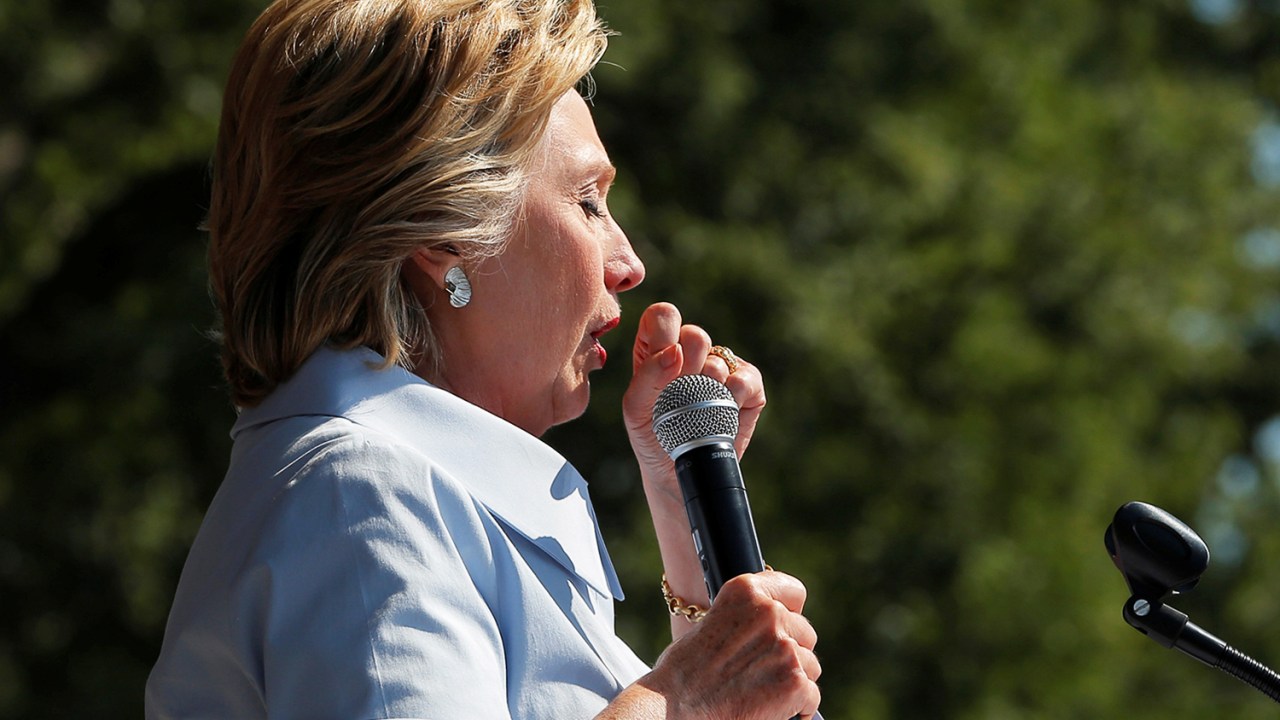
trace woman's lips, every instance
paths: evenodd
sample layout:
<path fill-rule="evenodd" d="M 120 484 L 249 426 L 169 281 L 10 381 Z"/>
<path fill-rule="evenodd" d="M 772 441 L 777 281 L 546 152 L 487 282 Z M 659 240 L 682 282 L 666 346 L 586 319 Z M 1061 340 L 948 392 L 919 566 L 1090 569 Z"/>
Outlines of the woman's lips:
<path fill-rule="evenodd" d="M 594 348 L 599 356 L 601 368 L 604 367 L 607 361 L 607 352 L 603 346 L 599 341 L 599 338 L 608 332 L 617 327 L 620 321 L 620 317 L 615 317 L 607 322 L 597 330 L 593 331 L 590 335 L 594 342 Z"/>

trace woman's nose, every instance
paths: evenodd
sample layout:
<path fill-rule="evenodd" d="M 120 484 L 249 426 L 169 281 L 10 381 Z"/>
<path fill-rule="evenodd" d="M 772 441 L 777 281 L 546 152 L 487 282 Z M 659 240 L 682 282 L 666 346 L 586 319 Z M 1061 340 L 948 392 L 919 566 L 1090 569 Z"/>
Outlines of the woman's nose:
<path fill-rule="evenodd" d="M 606 261 L 605 268 L 605 280 L 606 286 L 611 292 L 620 293 L 631 289 L 640 284 L 645 276 L 645 269 L 643 263 L 635 252 L 624 232 L 618 227 L 617 232 L 617 241 L 611 255 Z"/>

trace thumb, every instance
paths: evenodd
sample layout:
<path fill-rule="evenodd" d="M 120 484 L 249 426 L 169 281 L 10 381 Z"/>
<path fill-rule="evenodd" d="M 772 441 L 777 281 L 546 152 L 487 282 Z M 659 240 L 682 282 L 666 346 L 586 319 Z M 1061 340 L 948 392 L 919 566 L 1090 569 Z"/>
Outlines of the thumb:
<path fill-rule="evenodd" d="M 633 351 L 633 377 L 624 398 L 624 413 L 629 421 L 648 423 L 653 404 L 661 390 L 680 373 L 683 361 L 683 351 L 678 341 L 682 321 L 680 311 L 671 303 L 657 303 L 647 308 L 640 319 Z"/>
<path fill-rule="evenodd" d="M 643 313 L 639 322 L 633 352 L 633 373 L 639 374 L 642 365 L 667 348 L 678 344 L 682 319 L 679 309 L 670 303 L 660 302 L 649 306 Z"/>

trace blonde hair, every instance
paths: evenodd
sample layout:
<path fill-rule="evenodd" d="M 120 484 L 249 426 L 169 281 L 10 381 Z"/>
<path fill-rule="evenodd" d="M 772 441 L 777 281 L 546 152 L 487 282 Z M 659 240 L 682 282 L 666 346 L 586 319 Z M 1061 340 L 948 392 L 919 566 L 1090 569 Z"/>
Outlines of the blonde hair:
<path fill-rule="evenodd" d="M 255 406 L 321 345 L 368 346 L 404 367 L 437 360 L 426 315 L 401 275 L 401 266 L 420 246 L 447 246 L 470 258 L 497 252 L 511 228 L 525 181 L 525 169 L 557 98 L 585 77 L 605 51 L 606 33 L 589 0 L 276 0 L 255 22 L 237 52 L 228 81 L 213 164 L 213 188 L 208 220 L 210 289 L 218 314 L 223 366 L 236 405 Z"/>

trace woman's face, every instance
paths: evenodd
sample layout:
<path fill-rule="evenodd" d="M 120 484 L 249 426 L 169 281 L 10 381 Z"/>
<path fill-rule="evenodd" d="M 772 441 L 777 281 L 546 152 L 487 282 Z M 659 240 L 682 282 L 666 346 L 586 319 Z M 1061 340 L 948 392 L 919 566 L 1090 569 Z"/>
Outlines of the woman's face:
<path fill-rule="evenodd" d="M 526 194 L 511 237 L 502 254 L 465 268 L 474 293 L 469 305 L 454 309 L 437 297 L 428 311 L 440 345 L 443 364 L 438 384 L 535 435 L 584 413 L 589 399 L 589 373 L 605 366 L 606 353 L 598 338 L 617 325 L 620 315 L 617 294 L 636 286 L 644 278 L 644 268 L 622 230 L 608 213 L 605 199 L 615 174 L 586 104 L 576 92 L 570 90 L 555 105 L 546 131 L 535 153 Z"/>

